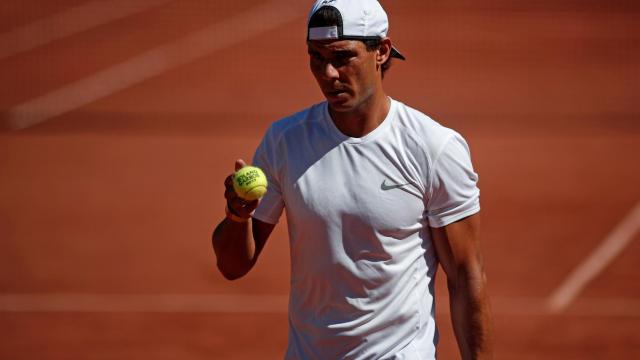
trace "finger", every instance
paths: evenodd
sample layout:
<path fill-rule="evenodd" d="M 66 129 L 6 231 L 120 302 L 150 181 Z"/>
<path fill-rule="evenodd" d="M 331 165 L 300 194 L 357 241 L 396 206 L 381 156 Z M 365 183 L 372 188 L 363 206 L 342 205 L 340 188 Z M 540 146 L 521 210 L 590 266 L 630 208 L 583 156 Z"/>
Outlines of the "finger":
<path fill-rule="evenodd" d="M 252 201 L 245 201 L 237 203 L 241 206 L 237 210 L 240 216 L 252 216 L 256 209 L 258 204 L 258 200 Z"/>
<path fill-rule="evenodd" d="M 254 200 L 252 201 L 246 202 L 243 209 L 247 214 L 253 214 L 253 213 L 256 209 L 259 203 L 259 200 Z"/>
<path fill-rule="evenodd" d="M 225 191 L 224 195 L 226 200 L 229 202 L 230 201 L 234 198 L 238 196 L 237 195 L 233 189 L 234 188 L 227 188 Z"/>
<path fill-rule="evenodd" d="M 250 200 L 252 201 L 245 200 L 236 196 L 231 196 L 228 200 L 228 206 L 234 210 L 237 213 L 242 216 L 252 215 L 259 203 L 259 200 Z"/>
<path fill-rule="evenodd" d="M 233 186 L 233 175 L 229 175 L 225 180 L 225 189 L 224 196 L 228 203 L 234 196 L 235 198 L 237 195 Z"/>
<path fill-rule="evenodd" d="M 224 182 L 226 188 L 233 187 L 233 174 L 228 176 L 227 176 Z"/>
<path fill-rule="evenodd" d="M 228 205 L 230 209 L 231 209 L 235 212 L 240 215 L 246 215 L 247 213 L 245 210 L 245 206 L 246 204 L 244 200 L 236 196 L 234 196 L 229 199 L 228 200 Z"/>
<path fill-rule="evenodd" d="M 242 159 L 237 159 L 235 163 L 235 171 L 237 171 L 246 166 L 246 164 L 244 160 Z"/>

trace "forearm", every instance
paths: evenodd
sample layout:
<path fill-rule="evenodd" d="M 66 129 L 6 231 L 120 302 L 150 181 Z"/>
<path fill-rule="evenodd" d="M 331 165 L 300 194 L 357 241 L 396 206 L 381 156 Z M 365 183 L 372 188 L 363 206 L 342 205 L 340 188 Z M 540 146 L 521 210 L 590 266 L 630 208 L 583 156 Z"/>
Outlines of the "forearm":
<path fill-rule="evenodd" d="M 212 236 L 212 243 L 216 257 L 218 268 L 225 278 L 232 280 L 243 276 L 250 270 L 255 262 L 256 248 L 252 233 L 251 220 L 244 222 L 236 222 L 226 218 L 215 229 Z"/>
<path fill-rule="evenodd" d="M 454 331 L 460 350 L 463 359 L 492 359 L 492 320 L 491 309 L 486 289 L 486 281 L 483 273 L 470 274 L 465 271 L 459 271 L 456 280 L 449 282 L 450 303 L 451 313 Z"/>

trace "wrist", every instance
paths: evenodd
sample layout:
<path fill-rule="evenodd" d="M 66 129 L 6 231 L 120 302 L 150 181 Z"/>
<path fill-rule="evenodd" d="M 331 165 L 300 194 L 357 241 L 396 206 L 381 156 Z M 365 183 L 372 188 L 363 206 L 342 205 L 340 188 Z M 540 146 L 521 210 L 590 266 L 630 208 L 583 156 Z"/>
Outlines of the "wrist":
<path fill-rule="evenodd" d="M 244 223 L 248 222 L 251 217 L 243 217 L 236 213 L 227 205 L 226 207 L 225 205 L 225 210 L 226 218 L 234 222 L 240 223 Z"/>

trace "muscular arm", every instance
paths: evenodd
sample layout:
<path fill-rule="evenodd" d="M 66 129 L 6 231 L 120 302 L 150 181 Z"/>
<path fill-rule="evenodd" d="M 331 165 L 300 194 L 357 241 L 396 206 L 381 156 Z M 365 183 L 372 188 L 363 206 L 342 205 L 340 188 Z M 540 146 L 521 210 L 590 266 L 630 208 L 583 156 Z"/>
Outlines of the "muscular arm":
<path fill-rule="evenodd" d="M 449 293 L 451 314 L 455 336 L 463 359 L 492 359 L 492 325 L 490 304 L 486 290 L 486 282 L 479 243 L 479 216 L 476 214 L 441 228 L 431 228 L 433 239 L 438 258 L 446 274 Z"/>
<path fill-rule="evenodd" d="M 255 265 L 257 259 L 274 227 L 275 226 L 255 219 L 242 223 L 225 218 L 215 229 L 212 236 L 212 243 L 217 260 L 217 264 L 218 268 L 225 278 L 232 280 L 242 277 Z"/>
<path fill-rule="evenodd" d="M 212 235 L 212 244 L 217 260 L 217 267 L 226 279 L 233 280 L 239 278 L 248 273 L 255 264 L 275 225 L 267 223 L 251 218 L 251 215 L 258 205 L 258 201 L 247 202 L 239 198 L 233 189 L 231 174 L 225 181 L 225 197 L 227 201 L 227 205 L 237 217 L 245 219 L 245 221 L 235 221 L 227 217 L 218 224 Z M 236 171 L 246 165 L 240 158 L 235 165 Z"/>

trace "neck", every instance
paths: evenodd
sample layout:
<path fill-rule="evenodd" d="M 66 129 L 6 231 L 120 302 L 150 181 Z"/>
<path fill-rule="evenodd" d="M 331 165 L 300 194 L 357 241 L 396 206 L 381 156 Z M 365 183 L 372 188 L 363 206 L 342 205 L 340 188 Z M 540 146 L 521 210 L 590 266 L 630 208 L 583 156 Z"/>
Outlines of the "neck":
<path fill-rule="evenodd" d="M 374 130 L 384 121 L 390 109 L 390 100 L 383 91 L 376 91 L 375 93 L 356 108 L 347 112 L 338 112 L 333 110 L 329 106 L 329 112 L 334 123 L 339 130 L 344 134 L 351 137 L 362 137 Z"/>

